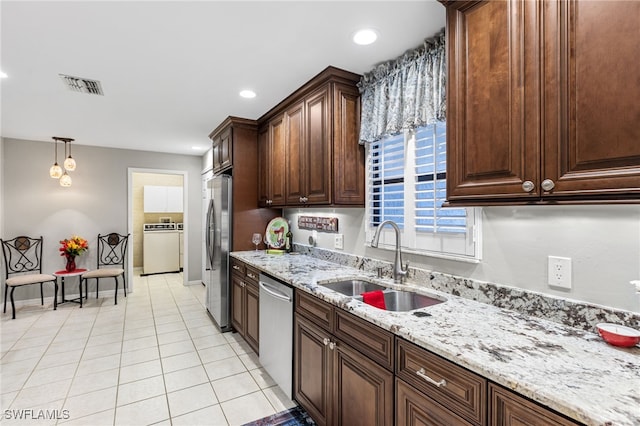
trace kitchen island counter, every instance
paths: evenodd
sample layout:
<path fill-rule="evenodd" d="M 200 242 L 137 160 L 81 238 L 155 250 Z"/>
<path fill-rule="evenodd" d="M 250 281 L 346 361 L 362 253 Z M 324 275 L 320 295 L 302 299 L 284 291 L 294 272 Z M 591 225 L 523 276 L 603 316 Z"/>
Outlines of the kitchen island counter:
<path fill-rule="evenodd" d="M 640 347 L 618 348 L 608 345 L 596 334 L 505 309 L 417 286 L 393 284 L 392 280 L 376 278 L 374 274 L 301 254 L 270 255 L 262 251 L 233 252 L 232 256 L 272 276 L 349 312 L 493 381 L 578 421 L 591 425 L 640 425 Z M 393 288 L 414 291 L 448 300 L 440 304 L 410 312 L 391 312 L 378 309 L 319 285 L 321 283 L 346 279 L 366 279 Z M 414 312 L 426 312 L 430 316 L 415 316 Z"/>

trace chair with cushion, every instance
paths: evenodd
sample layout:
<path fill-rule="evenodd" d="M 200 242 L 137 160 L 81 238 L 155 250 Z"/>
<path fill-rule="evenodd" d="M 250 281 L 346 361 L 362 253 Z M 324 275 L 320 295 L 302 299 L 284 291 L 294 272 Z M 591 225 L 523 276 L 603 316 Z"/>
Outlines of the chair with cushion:
<path fill-rule="evenodd" d="M 15 319 L 15 311 L 14 292 L 17 287 L 34 284 L 40 284 L 41 298 L 41 305 L 44 305 L 43 284 L 51 281 L 54 285 L 54 310 L 57 310 L 57 292 L 58 290 L 57 279 L 54 275 L 42 273 L 42 263 L 43 237 L 33 238 L 26 236 L 19 236 L 10 240 L 1 240 L 4 260 L 5 274 L 4 314 L 6 312 L 8 287 L 11 287 L 10 295 L 12 308 L 12 319 Z"/>
<path fill-rule="evenodd" d="M 97 269 L 82 274 L 81 279 L 85 284 L 85 293 L 88 298 L 88 279 L 96 278 L 96 298 L 98 298 L 99 292 L 99 280 L 102 278 L 114 278 L 115 282 L 115 304 L 117 304 L 117 297 L 119 277 L 122 277 L 124 292 L 126 298 L 127 292 L 125 261 L 129 235 L 121 235 L 117 233 L 112 233 L 104 235 L 99 234 L 97 240 Z M 82 307 L 82 297 L 80 306 Z"/>

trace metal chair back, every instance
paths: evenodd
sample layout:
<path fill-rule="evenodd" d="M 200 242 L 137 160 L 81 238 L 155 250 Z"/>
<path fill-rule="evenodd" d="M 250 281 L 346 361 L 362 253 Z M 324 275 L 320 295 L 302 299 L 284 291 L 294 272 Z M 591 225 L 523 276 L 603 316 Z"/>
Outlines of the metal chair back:
<path fill-rule="evenodd" d="M 103 235 L 99 234 L 97 241 L 98 246 L 97 261 L 97 268 L 112 266 L 121 266 L 124 270 L 124 265 L 126 258 L 129 234 L 125 235 L 121 235 L 117 233 L 110 233 Z"/>
<path fill-rule="evenodd" d="M 5 279 L 15 274 L 34 273 L 42 273 L 42 265 L 43 237 L 33 238 L 26 236 L 19 236 L 10 240 L 4 240 L 0 239 L 2 246 L 5 269 Z"/>

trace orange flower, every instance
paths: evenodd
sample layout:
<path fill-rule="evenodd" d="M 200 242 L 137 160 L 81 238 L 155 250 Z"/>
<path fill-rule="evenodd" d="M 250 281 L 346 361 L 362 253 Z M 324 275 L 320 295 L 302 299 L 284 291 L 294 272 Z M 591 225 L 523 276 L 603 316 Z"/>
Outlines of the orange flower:
<path fill-rule="evenodd" d="M 61 240 L 60 242 L 61 246 L 58 250 L 61 252 L 61 256 L 78 256 L 83 254 L 88 248 L 88 242 L 84 239 L 78 236 L 73 236 L 69 239 Z"/>

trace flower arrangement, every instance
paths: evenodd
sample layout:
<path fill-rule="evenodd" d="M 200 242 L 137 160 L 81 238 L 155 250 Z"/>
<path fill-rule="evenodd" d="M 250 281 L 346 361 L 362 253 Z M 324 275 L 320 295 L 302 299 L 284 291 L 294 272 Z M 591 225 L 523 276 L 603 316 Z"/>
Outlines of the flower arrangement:
<path fill-rule="evenodd" d="M 58 250 L 61 252 L 61 256 L 73 257 L 81 255 L 89 248 L 87 240 L 84 239 L 78 236 L 73 236 L 69 239 L 65 239 L 60 241 L 61 246 Z"/>

